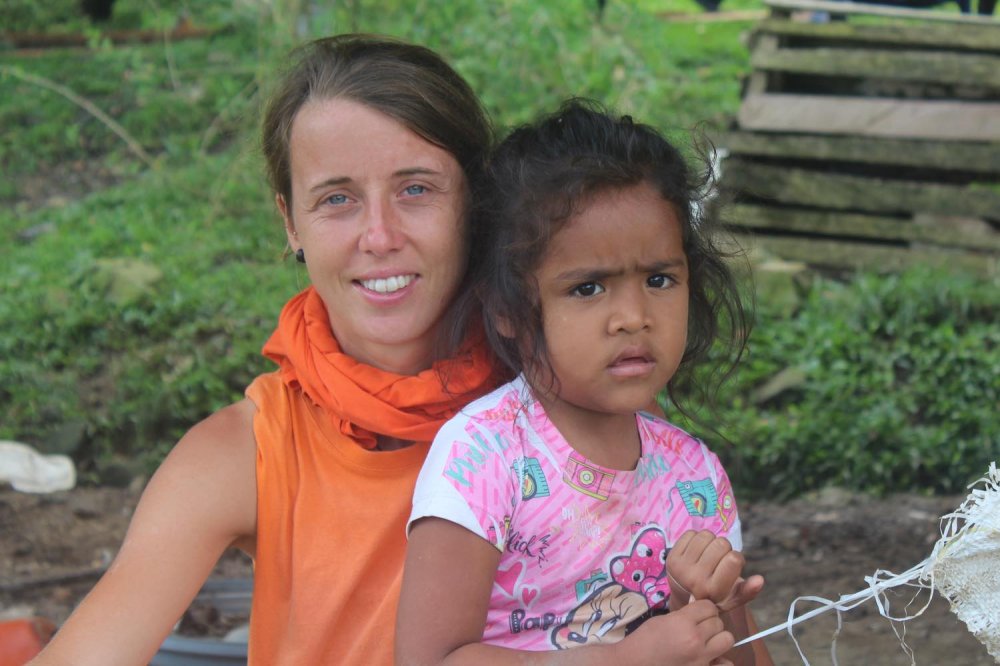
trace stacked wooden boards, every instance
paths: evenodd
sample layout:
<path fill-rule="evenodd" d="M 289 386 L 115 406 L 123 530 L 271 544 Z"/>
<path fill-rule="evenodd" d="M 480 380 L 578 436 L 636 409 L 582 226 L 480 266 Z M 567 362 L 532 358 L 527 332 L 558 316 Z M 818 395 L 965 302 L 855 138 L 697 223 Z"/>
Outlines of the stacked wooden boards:
<path fill-rule="evenodd" d="M 727 154 L 722 164 L 722 187 L 736 197 L 723 211 L 724 220 L 736 231 L 753 235 L 753 242 L 784 258 L 833 267 L 895 270 L 917 262 L 961 267 L 987 274 L 1000 273 L 1000 20 L 839 2 L 768 0 L 773 14 L 757 25 L 750 36 L 751 68 L 735 128 L 715 141 Z M 801 10 L 828 13 L 838 20 L 820 23 L 796 19 Z"/>

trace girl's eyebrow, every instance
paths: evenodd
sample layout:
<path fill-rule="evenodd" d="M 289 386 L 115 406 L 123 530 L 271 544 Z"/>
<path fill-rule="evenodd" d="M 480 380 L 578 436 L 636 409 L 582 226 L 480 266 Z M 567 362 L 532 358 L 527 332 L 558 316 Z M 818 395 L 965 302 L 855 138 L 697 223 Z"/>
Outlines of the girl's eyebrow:
<path fill-rule="evenodd" d="M 611 277 L 617 277 L 625 274 L 625 269 L 620 268 L 613 270 L 586 267 L 569 270 L 556 275 L 556 281 L 573 282 L 585 282 L 598 281 Z M 686 258 L 682 256 L 665 260 L 637 266 L 637 272 L 644 273 L 654 273 L 686 267 L 687 263 Z"/>

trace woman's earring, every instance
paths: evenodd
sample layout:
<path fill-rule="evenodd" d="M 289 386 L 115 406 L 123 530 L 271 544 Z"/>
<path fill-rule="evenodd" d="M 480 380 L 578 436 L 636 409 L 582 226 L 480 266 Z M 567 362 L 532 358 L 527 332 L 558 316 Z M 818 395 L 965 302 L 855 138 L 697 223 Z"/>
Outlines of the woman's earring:
<path fill-rule="evenodd" d="M 304 252 L 305 251 L 301 248 L 295 251 L 295 255 L 296 261 L 300 263 L 306 263 Z"/>

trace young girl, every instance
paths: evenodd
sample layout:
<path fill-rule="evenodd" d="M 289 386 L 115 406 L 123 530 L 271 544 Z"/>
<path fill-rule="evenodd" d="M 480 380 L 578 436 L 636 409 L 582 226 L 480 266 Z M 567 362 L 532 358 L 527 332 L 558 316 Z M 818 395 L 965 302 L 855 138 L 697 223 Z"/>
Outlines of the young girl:
<path fill-rule="evenodd" d="M 649 127 L 609 116 L 593 104 L 570 100 L 557 114 L 513 132 L 495 152 L 488 189 L 477 198 L 490 233 L 477 277 L 487 333 L 499 357 L 520 376 L 465 408 L 439 431 L 418 480 L 409 524 L 410 538 L 397 627 L 396 663 L 562 663 L 716 664 L 723 653 L 738 663 L 771 663 L 763 646 L 729 650 L 753 626 L 746 605 L 764 585 L 760 575 L 743 580 L 740 524 L 729 480 L 717 457 L 690 435 L 646 411 L 665 387 L 672 392 L 719 337 L 738 358 L 743 348 L 745 317 L 733 279 L 709 233 L 708 220 L 695 219 L 691 201 L 699 188 L 680 153 Z M 541 653 L 584 645 L 571 653 Z M 728 339 L 719 333 L 730 322 Z"/>

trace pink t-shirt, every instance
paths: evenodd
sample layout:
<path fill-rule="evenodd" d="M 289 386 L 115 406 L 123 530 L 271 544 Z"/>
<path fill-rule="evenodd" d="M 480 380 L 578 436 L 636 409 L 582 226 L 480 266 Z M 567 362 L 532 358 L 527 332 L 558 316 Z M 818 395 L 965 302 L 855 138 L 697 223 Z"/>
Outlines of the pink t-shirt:
<path fill-rule="evenodd" d="M 662 420 L 644 413 L 635 415 L 643 452 L 634 471 L 613 470 L 596 465 L 577 453 L 555 428 L 521 377 L 467 406 L 439 431 L 418 479 L 410 521 L 430 516 L 449 519 L 487 540 L 501 552 L 482 642 L 527 650 L 559 649 L 592 643 L 618 641 L 652 615 L 665 612 L 670 591 L 665 570 L 666 553 L 685 530 L 705 528 L 728 538 L 736 550 L 742 547 L 740 524 L 730 482 L 717 457 L 695 438 Z"/>

